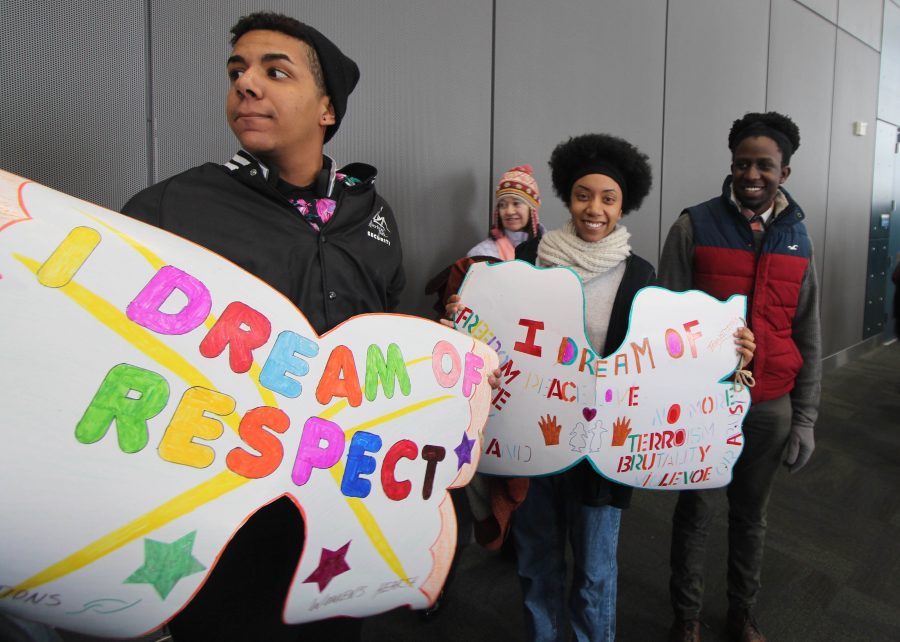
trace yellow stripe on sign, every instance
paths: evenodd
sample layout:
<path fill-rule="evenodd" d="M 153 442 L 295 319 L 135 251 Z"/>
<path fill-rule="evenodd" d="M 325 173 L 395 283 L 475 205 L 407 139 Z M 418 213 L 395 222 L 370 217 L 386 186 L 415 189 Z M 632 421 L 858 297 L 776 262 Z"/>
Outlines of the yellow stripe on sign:
<path fill-rule="evenodd" d="M 87 546 L 20 583 L 16 586 L 16 590 L 30 589 L 47 583 L 74 572 L 107 555 L 127 544 L 181 517 L 206 503 L 242 486 L 250 480 L 227 470 L 196 487 L 187 491 Z"/>
<path fill-rule="evenodd" d="M 347 399 L 342 399 L 316 415 L 323 419 L 331 419 L 340 412 L 349 406 Z M 426 356 L 408 361 L 404 364 L 408 367 L 427 361 L 431 360 L 432 356 Z M 411 411 L 404 409 L 400 409 L 399 414 L 387 415 L 388 419 L 382 418 L 374 421 L 381 423 Z M 424 402 L 427 406 L 435 401 Z M 359 426 L 351 430 L 355 431 L 361 429 Z M 345 430 L 345 436 L 352 433 Z M 448 397 L 442 397 L 437 400 L 443 400 Z"/>
<path fill-rule="evenodd" d="M 226 470 L 210 480 L 174 498 L 17 585 L 18 590 L 30 589 L 74 572 L 144 535 L 241 486 L 250 480 Z M 81 265 L 75 256 L 61 261 L 55 272 L 47 272 L 47 282 L 59 283 L 69 270 L 69 278 L 58 288 L 105 326 L 111 329 L 144 354 L 192 385 L 201 384 L 210 389 L 216 390 L 211 381 L 179 354 L 129 319 L 112 304 L 70 279 Z M 408 582 L 407 575 L 371 512 L 358 498 L 347 498 L 348 504 L 379 554 L 399 578 Z M 454 397 L 448 395 L 420 402 L 363 423 L 346 431 L 351 436 L 360 430 L 384 423 Z M 161 259 L 136 241 L 102 222 L 97 221 L 127 241 L 157 269 L 164 265 Z M 37 275 L 42 266 L 38 261 L 14 253 L 15 258 Z M 347 400 L 342 400 L 321 413 L 322 418 L 332 417 L 347 407 Z M 235 413 L 223 418 L 236 433 L 240 419 Z M 330 470 L 339 486 L 343 476 L 343 467 L 340 463 Z M 426 361 L 432 357 L 424 357 L 407 362 L 409 366 Z M 215 321 L 211 315 L 205 322 L 208 327 Z M 274 406 L 274 395 L 268 390 L 263 397 L 271 397 Z M 260 369 L 254 362 L 254 371 Z"/>
<path fill-rule="evenodd" d="M 330 419 L 349 406 L 349 403 L 345 398 L 340 401 L 335 403 L 330 407 L 326 409 L 322 412 L 317 415 L 323 419 Z"/>
<path fill-rule="evenodd" d="M 76 210 L 81 214 L 103 226 L 121 239 L 141 255 L 154 269 L 158 270 L 167 264 L 164 260 L 134 238 L 112 226 L 104 221 L 82 210 Z M 259 375 L 262 370 L 254 359 L 249 374 L 264 404 L 275 408 L 279 407 L 274 393 L 263 386 L 259 382 Z M 217 318 L 210 313 L 204 323 L 207 328 L 212 328 Z"/>
<path fill-rule="evenodd" d="M 116 235 L 135 250 L 148 261 L 148 262 L 154 269 L 158 270 L 166 264 L 160 257 L 151 251 L 137 240 L 105 222 L 101 219 L 92 215 L 85 211 L 76 209 L 77 212 L 101 225 Z"/>
<path fill-rule="evenodd" d="M 351 436 L 358 431 L 366 429 L 391 421 L 400 417 L 417 411 L 434 404 L 453 399 L 453 395 L 445 395 L 430 399 L 424 400 L 393 412 L 373 419 L 346 430 L 345 435 Z"/>
<path fill-rule="evenodd" d="M 411 586 L 406 573 L 399 558 L 393 550 L 375 518 L 359 498 L 345 498 L 349 506 L 372 543 L 373 547 L 397 576 Z M 422 401 L 345 430 L 345 437 L 352 437 L 358 431 L 391 421 L 399 417 L 412 413 L 429 406 L 453 398 L 448 395 Z M 344 465 L 339 462 L 329 470 L 336 483 L 340 487 L 344 473 Z"/>
<path fill-rule="evenodd" d="M 255 385 L 262 399 L 263 404 L 274 408 L 278 408 L 278 402 L 273 392 L 261 384 L 259 379 L 262 369 L 260 365 L 254 360 L 248 373 Z"/>
<path fill-rule="evenodd" d="M 83 226 L 72 229 L 63 241 L 43 264 L 37 272 L 38 281 L 46 287 L 59 288 L 69 283 L 76 273 L 101 241 L 101 236 L 95 229 Z"/>
<path fill-rule="evenodd" d="M 181 355 L 138 325 L 130 321 L 127 316 L 106 300 L 73 281 L 58 289 L 73 300 L 101 323 L 112 330 L 145 355 L 177 375 L 190 385 L 201 385 L 213 390 L 217 389 L 206 376 Z M 40 265 L 37 261 L 14 253 L 14 257 L 35 273 L 39 270 Z M 222 419 L 237 433 L 240 417 L 234 413 Z"/>
<path fill-rule="evenodd" d="M 240 487 L 251 480 L 226 470 L 211 479 L 185 492 L 47 568 L 17 585 L 16 590 L 31 589 L 79 570 L 135 540 Z M 347 498 L 348 504 L 378 553 L 399 578 L 408 582 L 407 575 L 374 517 L 358 498 Z M 390 420 L 453 397 L 445 396 L 417 403 L 358 426 L 347 432 L 353 433 L 363 428 Z M 339 464 L 331 471 L 339 487 L 343 475 L 343 466 Z M 346 406 L 346 400 L 334 404 L 330 409 L 332 415 Z"/>

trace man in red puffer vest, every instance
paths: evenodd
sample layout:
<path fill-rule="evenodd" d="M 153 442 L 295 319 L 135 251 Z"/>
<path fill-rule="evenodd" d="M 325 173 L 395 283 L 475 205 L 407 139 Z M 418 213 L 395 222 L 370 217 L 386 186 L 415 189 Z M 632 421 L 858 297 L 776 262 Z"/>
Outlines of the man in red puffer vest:
<path fill-rule="evenodd" d="M 821 337 L 818 307 L 818 286 L 811 245 L 801 208 L 781 186 L 790 174 L 790 157 L 800 144 L 799 130 L 790 118 L 776 112 L 748 114 L 734 122 L 728 138 L 733 162 L 720 196 L 685 210 L 670 229 L 660 260 L 659 284 L 674 291 L 700 289 L 723 301 L 736 293 L 748 296 L 747 321 L 756 336 L 756 352 L 750 367 L 757 385 L 752 389 L 752 404 L 743 423 L 744 447 L 726 491 L 729 505 L 728 600 L 728 637 L 736 642 L 766 642 L 752 615 L 758 594 L 766 528 L 766 510 L 775 473 L 782 461 L 793 474 L 808 462 L 814 448 L 813 427 L 817 417 L 821 374 Z M 675 618 L 669 640 L 699 642 L 702 601 L 705 547 L 716 491 L 682 491 L 673 517 L 670 592 Z"/>

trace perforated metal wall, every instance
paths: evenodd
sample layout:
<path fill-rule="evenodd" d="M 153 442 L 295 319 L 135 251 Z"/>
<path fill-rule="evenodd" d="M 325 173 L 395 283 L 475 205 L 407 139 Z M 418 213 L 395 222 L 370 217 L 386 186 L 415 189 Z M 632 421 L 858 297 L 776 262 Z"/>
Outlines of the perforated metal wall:
<path fill-rule="evenodd" d="M 144 51 L 145 20 L 141 3 L 104 0 L 89 2 L 55 2 L 48 0 L 3 0 L 0 11 L 3 33 L 0 44 L 0 150 L 0 167 L 63 191 L 112 208 L 119 208 L 130 195 L 146 185 L 147 174 Z"/>
<path fill-rule="evenodd" d="M 156 180 L 161 180 L 186 169 L 208 161 L 225 162 L 238 149 L 224 117 L 224 103 L 228 84 L 225 71 L 225 60 L 230 49 L 227 36 L 234 16 L 243 15 L 240 8 L 230 9 L 235 3 L 171 2 L 150 1 L 150 41 L 152 80 L 152 99 L 156 138 Z"/>

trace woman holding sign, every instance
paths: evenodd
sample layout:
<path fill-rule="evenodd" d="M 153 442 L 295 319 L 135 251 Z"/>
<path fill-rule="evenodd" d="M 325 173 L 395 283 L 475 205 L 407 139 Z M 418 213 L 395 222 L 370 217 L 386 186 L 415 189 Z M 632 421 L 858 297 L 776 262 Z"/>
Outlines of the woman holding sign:
<path fill-rule="evenodd" d="M 596 354 L 608 355 L 621 345 L 627 333 L 631 304 L 639 289 L 654 284 L 656 277 L 653 265 L 631 252 L 629 231 L 620 223 L 623 216 L 637 209 L 651 188 L 652 176 L 647 156 L 625 140 L 605 134 L 587 134 L 566 140 L 555 148 L 549 161 L 554 190 L 567 206 L 571 219 L 561 228 L 517 246 L 516 257 L 542 267 L 567 266 L 579 275 L 584 290 L 586 334 Z M 527 496 L 513 516 L 512 531 L 524 601 L 527 633 L 531 640 L 550 641 L 565 637 L 565 542 L 571 542 L 574 564 L 568 611 L 576 640 L 614 641 L 617 582 L 616 554 L 621 513 L 630 504 L 631 488 L 609 481 L 596 472 L 586 459 L 562 473 L 531 478 Z M 754 348 L 752 332 L 744 328 L 736 333 L 738 349 L 749 362 Z M 456 296 L 447 305 L 449 313 L 461 306 Z"/>
<path fill-rule="evenodd" d="M 527 242 L 517 248 L 516 257 L 543 267 L 566 266 L 579 274 L 584 288 L 586 332 L 595 353 L 607 355 L 618 347 L 626 335 L 631 303 L 638 290 L 655 282 L 654 266 L 631 252 L 629 231 L 619 222 L 624 215 L 638 208 L 650 189 L 652 176 L 647 156 L 625 140 L 604 134 L 587 134 L 564 141 L 554 149 L 550 159 L 553 189 L 568 207 L 571 218 L 562 228 L 549 232 L 538 242 Z M 614 641 L 617 570 L 616 553 L 621 513 L 630 503 L 631 489 L 606 480 L 585 460 L 561 474 L 531 479 L 528 495 L 513 517 L 512 530 L 524 600 L 527 630 L 533 640 L 556 640 L 564 633 L 565 565 L 565 540 L 571 541 L 574 564 L 569 609 L 572 628 L 578 640 Z"/>

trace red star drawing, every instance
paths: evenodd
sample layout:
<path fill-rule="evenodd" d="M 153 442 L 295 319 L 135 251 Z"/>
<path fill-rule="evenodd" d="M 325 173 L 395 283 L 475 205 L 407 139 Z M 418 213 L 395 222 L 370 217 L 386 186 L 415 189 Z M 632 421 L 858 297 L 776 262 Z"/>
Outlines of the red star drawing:
<path fill-rule="evenodd" d="M 316 570 L 305 579 L 302 583 L 317 583 L 319 587 L 319 591 L 322 592 L 334 577 L 351 569 L 344 559 L 351 542 L 349 541 L 336 551 L 332 551 L 323 547 L 321 552 L 319 565 Z"/>

